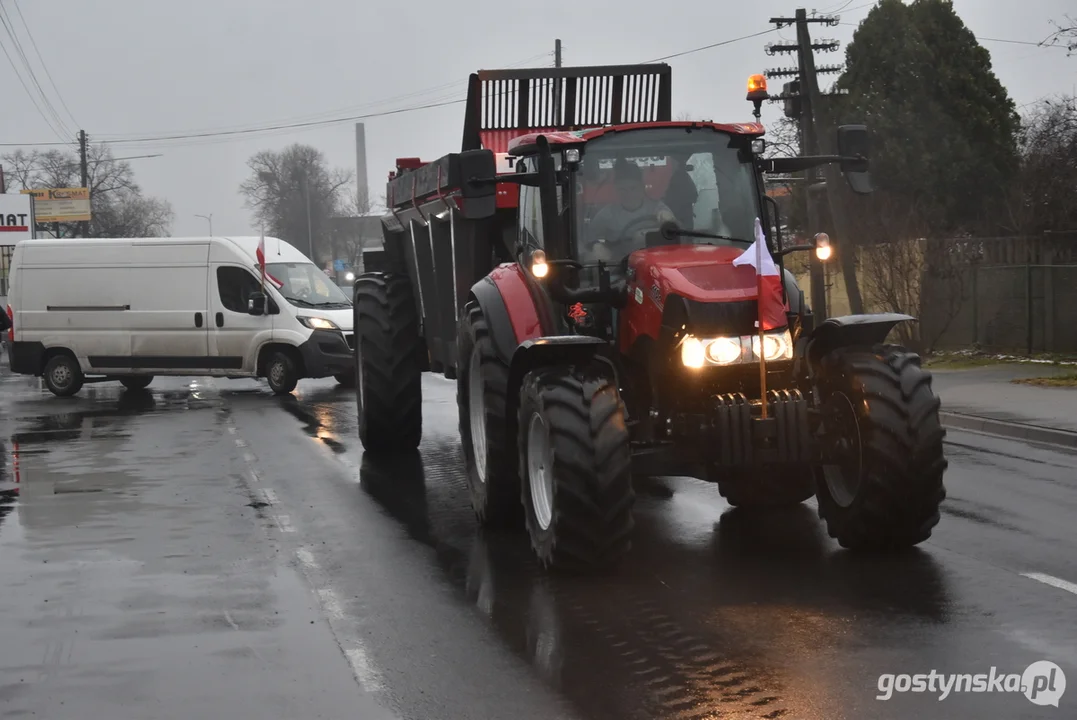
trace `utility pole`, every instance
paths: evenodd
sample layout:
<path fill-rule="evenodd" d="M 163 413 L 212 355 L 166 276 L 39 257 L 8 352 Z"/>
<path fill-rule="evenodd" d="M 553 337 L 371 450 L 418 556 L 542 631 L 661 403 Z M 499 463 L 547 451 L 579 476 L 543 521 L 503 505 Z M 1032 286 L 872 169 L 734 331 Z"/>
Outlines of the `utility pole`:
<path fill-rule="evenodd" d="M 555 68 L 562 68 L 562 45 L 560 39 L 555 39 Z"/>
<path fill-rule="evenodd" d="M 81 186 L 88 188 L 89 179 L 88 174 L 87 137 L 85 130 L 80 130 L 78 136 L 80 158 Z M 81 236 L 85 238 L 89 236 L 89 225 L 87 221 L 81 221 L 80 226 Z M 91 208 L 92 206 L 92 197 L 91 199 Z"/>
<path fill-rule="evenodd" d="M 770 22 L 779 28 L 790 25 L 796 25 L 797 39 L 795 44 L 771 44 L 766 49 L 768 54 L 785 53 L 796 53 L 798 57 L 798 68 L 767 71 L 768 77 L 794 76 L 798 79 L 785 84 L 782 94 L 771 99 L 785 101 L 785 116 L 799 120 L 801 152 L 806 155 L 820 155 L 820 144 L 816 120 L 821 104 L 821 96 L 818 86 L 818 73 L 840 72 L 840 66 L 815 67 L 814 50 L 835 51 L 838 47 L 837 41 L 812 42 L 809 29 L 810 23 L 821 23 L 833 26 L 837 24 L 839 18 L 828 16 L 809 18 L 805 9 L 798 9 L 794 18 L 771 18 Z M 811 306 L 817 323 L 827 318 L 829 314 L 827 299 L 826 275 L 823 263 L 812 253 L 810 257 Z M 816 168 L 805 170 L 806 180 L 808 222 L 813 232 L 819 232 L 821 221 L 816 193 L 823 188 L 819 186 L 819 174 Z"/>

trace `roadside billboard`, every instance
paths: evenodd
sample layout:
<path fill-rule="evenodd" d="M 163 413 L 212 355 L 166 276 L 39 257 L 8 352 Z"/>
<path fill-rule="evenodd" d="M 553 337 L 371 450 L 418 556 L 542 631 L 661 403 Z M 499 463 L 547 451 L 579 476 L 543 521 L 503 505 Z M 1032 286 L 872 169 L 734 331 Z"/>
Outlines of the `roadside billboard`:
<path fill-rule="evenodd" d="M 59 188 L 23 190 L 23 194 L 32 195 L 35 199 L 35 218 L 37 223 L 50 223 L 59 222 L 63 223 L 87 221 L 91 220 L 90 194 L 88 188 Z"/>
<path fill-rule="evenodd" d="M 22 240 L 33 239 L 35 218 L 32 198 L 28 195 L 0 194 L 0 245 L 13 245 Z"/>

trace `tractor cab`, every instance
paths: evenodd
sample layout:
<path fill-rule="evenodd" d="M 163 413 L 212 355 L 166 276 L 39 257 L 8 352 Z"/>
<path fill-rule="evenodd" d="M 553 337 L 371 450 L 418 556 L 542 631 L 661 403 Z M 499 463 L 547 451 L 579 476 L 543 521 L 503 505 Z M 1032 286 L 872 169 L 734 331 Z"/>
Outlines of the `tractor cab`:
<path fill-rule="evenodd" d="M 757 124 L 735 126 L 685 122 L 644 124 L 547 135 L 558 174 L 557 211 L 568 254 L 585 266 L 621 264 L 635 250 L 674 245 L 715 245 L 745 248 L 752 243 L 755 218 L 761 216 L 761 192 L 752 151 L 752 142 L 764 132 Z M 521 195 L 521 232 L 542 248 L 541 212 L 533 192 Z M 538 171 L 537 146 L 538 135 L 529 134 L 512 141 L 509 152 L 520 157 L 516 168 Z"/>
<path fill-rule="evenodd" d="M 541 186 L 521 190 L 518 245 L 521 256 L 537 257 L 572 270 L 563 279 L 574 286 L 610 286 L 612 294 L 574 308 L 577 330 L 608 336 L 617 335 L 617 294 L 624 292 L 639 264 L 655 270 L 655 287 L 639 287 L 640 292 L 655 296 L 660 266 L 708 266 L 728 263 L 752 244 L 756 219 L 763 217 L 762 194 L 753 148 L 760 149 L 763 128 L 757 124 L 723 125 L 693 122 L 658 122 L 543 135 L 555 175 L 555 232 L 544 231 Z M 508 145 L 518 173 L 539 173 L 541 135 L 528 133 Z"/>

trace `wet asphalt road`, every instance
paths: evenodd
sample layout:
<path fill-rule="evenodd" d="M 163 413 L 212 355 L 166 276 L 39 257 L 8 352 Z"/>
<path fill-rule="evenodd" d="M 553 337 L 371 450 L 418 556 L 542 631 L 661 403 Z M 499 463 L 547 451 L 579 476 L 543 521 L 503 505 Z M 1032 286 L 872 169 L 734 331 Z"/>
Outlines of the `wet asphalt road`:
<path fill-rule="evenodd" d="M 641 487 L 635 548 L 627 565 L 612 577 L 566 578 L 537 572 L 523 534 L 485 536 L 476 529 L 461 476 L 453 383 L 426 377 L 425 435 L 421 456 L 380 465 L 364 458 L 356 433 L 354 397 L 329 381 L 303 381 L 293 397 L 277 399 L 258 382 L 157 379 L 147 393 L 123 393 L 116 383 L 88 386 L 77 400 L 54 399 L 31 379 L 1 375 L 0 422 L 4 464 L 0 495 L 0 717 L 74 718 L 581 718 L 1077 718 L 1077 688 L 1063 695 L 1060 708 L 1035 706 L 1020 694 L 904 694 L 876 701 L 880 673 L 1018 673 L 1035 660 L 1055 661 L 1077 684 L 1077 594 L 1042 581 L 1049 577 L 1077 583 L 1077 454 L 951 429 L 945 515 L 933 538 L 911 554 L 868 559 L 841 550 L 825 536 L 811 502 L 790 512 L 756 514 L 730 510 L 712 486 L 679 477 Z"/>

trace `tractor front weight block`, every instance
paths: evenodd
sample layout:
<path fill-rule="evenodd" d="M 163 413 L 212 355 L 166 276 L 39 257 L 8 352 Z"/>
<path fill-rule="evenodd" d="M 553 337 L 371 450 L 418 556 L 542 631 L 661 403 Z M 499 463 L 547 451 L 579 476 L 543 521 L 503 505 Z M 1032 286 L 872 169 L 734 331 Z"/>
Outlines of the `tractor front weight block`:
<path fill-rule="evenodd" d="M 744 467 L 761 464 L 810 462 L 818 453 L 810 431 L 807 401 L 799 390 L 768 390 L 767 418 L 762 418 L 762 402 L 750 400 L 742 393 L 732 393 L 713 396 L 710 412 L 678 413 L 671 415 L 666 425 L 667 439 L 701 448 L 706 461 L 720 467 Z"/>

